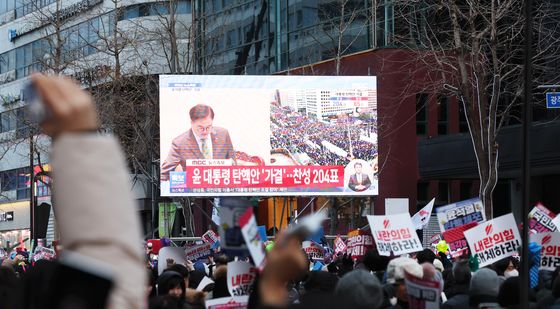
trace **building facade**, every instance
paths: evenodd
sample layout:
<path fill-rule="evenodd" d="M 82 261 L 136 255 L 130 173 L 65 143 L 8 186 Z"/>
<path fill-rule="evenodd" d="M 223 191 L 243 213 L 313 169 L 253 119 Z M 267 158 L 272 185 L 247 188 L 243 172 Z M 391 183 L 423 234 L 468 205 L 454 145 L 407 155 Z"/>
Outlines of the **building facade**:
<path fill-rule="evenodd" d="M 50 140 L 46 137 L 32 133 L 26 114 L 25 103 L 21 91 L 33 71 L 69 75 L 81 82 L 84 88 L 92 88 L 115 80 L 121 76 L 152 76 L 162 73 L 187 71 L 190 64 L 190 33 L 192 26 L 192 8 L 190 0 L 151 1 L 147 0 L 2 0 L 0 4 L 0 68 L 0 211 L 0 217 L 5 218 L 7 213 L 12 214 L 11 220 L 0 220 L 0 248 L 28 238 L 33 216 L 35 238 L 48 238 L 49 242 L 55 238 L 48 176 L 41 175 L 49 161 Z M 133 190 L 145 222 L 149 227 L 149 186 L 136 174 Z M 30 211 L 30 187 L 34 185 L 34 212 Z M 170 19 L 175 25 L 174 31 L 168 31 Z M 33 174 L 29 167 L 31 162 L 34 167 Z M 164 36 L 171 32 L 175 37 Z"/>

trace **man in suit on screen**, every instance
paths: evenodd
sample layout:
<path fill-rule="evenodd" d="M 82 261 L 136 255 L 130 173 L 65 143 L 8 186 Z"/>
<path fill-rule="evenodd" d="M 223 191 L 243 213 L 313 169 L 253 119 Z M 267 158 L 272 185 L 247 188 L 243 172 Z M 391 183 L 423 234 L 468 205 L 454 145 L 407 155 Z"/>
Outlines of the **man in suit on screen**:
<path fill-rule="evenodd" d="M 351 175 L 349 180 L 348 187 L 352 190 L 357 192 L 361 192 L 366 190 L 371 186 L 371 182 L 367 174 L 362 173 L 362 164 L 358 162 L 354 164 L 355 174 Z"/>
<path fill-rule="evenodd" d="M 161 167 L 161 176 L 162 180 L 169 180 L 169 171 L 173 171 L 180 165 L 182 170 L 186 170 L 186 160 L 201 159 L 233 159 L 235 155 L 232 143 L 228 131 L 224 128 L 213 126 L 214 112 L 210 106 L 202 104 L 198 104 L 190 109 L 189 114 L 191 121 L 191 129 L 173 139 L 171 147 L 167 157 Z"/>

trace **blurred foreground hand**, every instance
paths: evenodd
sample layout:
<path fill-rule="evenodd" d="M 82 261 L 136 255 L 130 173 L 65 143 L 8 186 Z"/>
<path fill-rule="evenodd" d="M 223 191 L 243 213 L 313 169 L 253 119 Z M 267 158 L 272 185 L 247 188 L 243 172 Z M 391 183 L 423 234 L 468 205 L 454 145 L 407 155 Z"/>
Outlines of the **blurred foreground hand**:
<path fill-rule="evenodd" d="M 98 129 L 98 119 L 94 104 L 91 97 L 86 91 L 82 90 L 76 82 L 66 77 L 52 76 L 47 76 L 40 74 L 34 74 L 31 78 L 33 84 L 36 89 L 49 113 L 49 119 L 41 124 L 42 129 L 50 136 L 55 137 L 63 133 L 72 133 L 94 131 Z"/>

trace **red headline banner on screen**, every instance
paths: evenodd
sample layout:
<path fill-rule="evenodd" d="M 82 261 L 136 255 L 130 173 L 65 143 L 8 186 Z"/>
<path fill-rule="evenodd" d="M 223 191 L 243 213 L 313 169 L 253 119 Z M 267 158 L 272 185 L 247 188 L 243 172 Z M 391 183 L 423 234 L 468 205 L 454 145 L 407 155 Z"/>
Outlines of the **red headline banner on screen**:
<path fill-rule="evenodd" d="M 346 76 L 223 76 L 161 75 L 160 80 L 160 171 L 162 196 L 229 196 L 336 195 L 377 195 L 379 188 L 378 169 L 377 94 L 376 77 Z"/>

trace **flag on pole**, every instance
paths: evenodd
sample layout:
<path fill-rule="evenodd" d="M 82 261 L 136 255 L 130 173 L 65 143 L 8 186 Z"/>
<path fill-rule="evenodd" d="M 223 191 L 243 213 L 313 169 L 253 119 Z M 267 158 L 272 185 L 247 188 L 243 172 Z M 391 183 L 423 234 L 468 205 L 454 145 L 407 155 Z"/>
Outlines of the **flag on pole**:
<path fill-rule="evenodd" d="M 430 202 L 419 211 L 411 218 L 415 229 L 420 230 L 424 228 L 428 223 L 431 216 L 432 211 L 435 200 L 435 198 L 433 198 Z"/>

